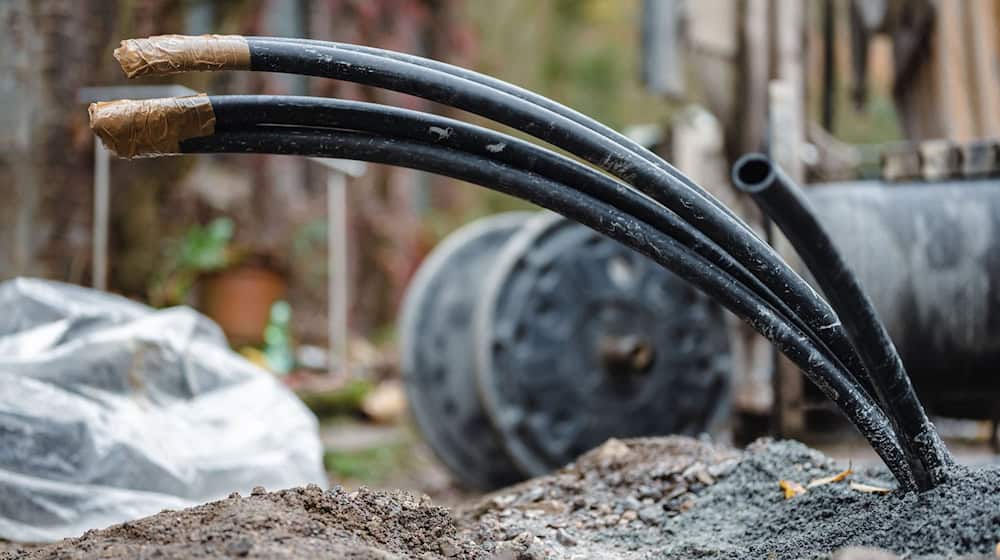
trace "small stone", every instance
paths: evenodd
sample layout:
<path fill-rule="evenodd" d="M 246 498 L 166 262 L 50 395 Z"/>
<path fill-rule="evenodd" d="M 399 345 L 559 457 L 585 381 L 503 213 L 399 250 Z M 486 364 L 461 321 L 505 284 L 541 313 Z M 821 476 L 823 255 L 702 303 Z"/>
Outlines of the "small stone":
<path fill-rule="evenodd" d="M 644 522 L 648 524 L 656 524 L 661 522 L 664 517 L 664 512 L 661 507 L 653 506 L 645 507 L 638 511 L 638 517 Z"/>
<path fill-rule="evenodd" d="M 638 514 L 636 510 L 626 510 L 622 515 L 622 519 L 626 521 L 632 521 L 638 518 Z"/>
<path fill-rule="evenodd" d="M 240 499 L 241 497 L 240 493 L 237 491 L 230 493 L 228 496 L 229 499 Z"/>
<path fill-rule="evenodd" d="M 629 496 L 620 502 L 623 509 L 628 510 L 637 510 L 641 507 L 641 503 L 634 497 Z"/>
<path fill-rule="evenodd" d="M 707 486 L 714 484 L 715 482 L 714 478 L 705 470 L 699 470 L 694 474 L 698 481 Z"/>
<path fill-rule="evenodd" d="M 640 499 L 644 499 L 656 498 L 661 495 L 661 491 L 657 488 L 647 485 L 641 485 L 637 490 L 637 494 Z"/>
<path fill-rule="evenodd" d="M 249 555 L 253 547 L 253 543 L 245 536 L 227 544 L 226 549 L 227 554 L 238 557 L 245 557 Z"/>
<path fill-rule="evenodd" d="M 266 489 L 262 486 L 256 486 L 252 488 L 251 492 L 251 496 L 259 496 L 264 495 L 267 493 Z"/>
<path fill-rule="evenodd" d="M 708 466 L 708 473 L 712 476 L 718 478 L 727 475 L 735 468 L 739 460 L 735 459 L 730 459 Z"/>
<path fill-rule="evenodd" d="M 680 496 L 688 492 L 688 488 L 684 485 L 678 485 L 673 488 L 664 498 L 666 500 L 671 500 Z"/>
<path fill-rule="evenodd" d="M 513 540 L 514 545 L 525 550 L 533 544 L 535 540 L 535 535 L 528 531 L 524 531 L 517 535 Z"/>
<path fill-rule="evenodd" d="M 620 461 L 626 457 L 632 452 L 629 446 L 620 440 L 612 437 L 599 447 L 596 451 L 596 457 L 599 461 L 606 462 Z"/>
<path fill-rule="evenodd" d="M 884 550 L 865 547 L 847 547 L 836 552 L 833 556 L 834 560 L 898 560 L 899 556 Z"/>
<path fill-rule="evenodd" d="M 536 502 L 541 500 L 544 496 L 544 489 L 540 487 L 536 487 L 523 494 L 521 497 L 524 502 Z"/>
<path fill-rule="evenodd" d="M 569 533 L 563 529 L 559 529 L 556 533 L 556 540 L 562 545 L 567 547 L 571 547 L 576 545 L 578 541 L 573 537 Z"/>
<path fill-rule="evenodd" d="M 444 540 L 439 543 L 439 549 L 442 555 L 446 557 L 456 557 L 461 553 L 461 549 L 458 544 L 452 541 L 448 540 Z"/>

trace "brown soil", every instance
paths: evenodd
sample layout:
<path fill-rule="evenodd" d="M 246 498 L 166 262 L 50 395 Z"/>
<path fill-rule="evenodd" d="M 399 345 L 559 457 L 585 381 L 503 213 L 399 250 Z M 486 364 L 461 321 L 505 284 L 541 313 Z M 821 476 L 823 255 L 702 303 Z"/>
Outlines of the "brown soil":
<path fill-rule="evenodd" d="M 7 550 L 0 558 L 211 558 L 234 557 L 279 558 L 478 558 L 530 560 L 548 558 L 827 558 L 833 551 L 851 545 L 882 547 L 910 557 L 954 557 L 966 554 L 991 554 L 1000 537 L 1000 471 L 956 469 L 951 483 L 921 495 L 863 493 L 849 487 L 849 481 L 886 486 L 890 482 L 881 471 L 852 474 L 848 480 L 813 487 L 801 496 L 785 500 L 777 484 L 782 478 L 802 483 L 835 473 L 843 467 L 796 442 L 760 442 L 741 452 L 687 438 L 673 437 L 608 442 L 556 473 L 496 492 L 475 504 L 453 511 L 432 505 L 430 500 L 395 491 L 301 488 L 268 493 L 261 490 L 182 511 L 170 511 L 31 550 Z"/>

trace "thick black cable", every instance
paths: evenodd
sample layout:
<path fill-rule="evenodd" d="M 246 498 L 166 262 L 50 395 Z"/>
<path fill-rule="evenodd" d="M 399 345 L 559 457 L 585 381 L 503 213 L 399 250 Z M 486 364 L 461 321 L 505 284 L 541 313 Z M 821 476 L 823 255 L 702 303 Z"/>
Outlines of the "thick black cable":
<path fill-rule="evenodd" d="M 400 52 L 353 44 L 297 38 L 282 38 L 281 40 L 302 45 L 326 47 L 367 54 L 425 67 L 495 89 L 521 99 L 564 117 L 606 137 L 610 140 L 633 152 L 661 169 L 700 194 L 731 216 L 736 217 L 732 210 L 727 207 L 661 157 L 627 136 L 588 116 L 539 94 L 499 79 L 464 68 L 435 60 Z M 748 226 L 747 231 L 754 232 Z"/>
<path fill-rule="evenodd" d="M 910 465 L 920 490 L 927 489 L 942 481 L 946 467 L 953 463 L 950 455 L 927 416 L 918 398 L 896 348 L 857 276 L 842 256 L 815 214 L 801 189 L 775 164 L 763 154 L 749 154 L 740 158 L 733 166 L 732 179 L 737 188 L 749 194 L 760 208 L 781 230 L 792 245 L 833 307 L 863 359 L 870 375 L 875 397 L 890 419 L 904 449 L 911 448 L 921 461 Z"/>
<path fill-rule="evenodd" d="M 785 264 L 773 249 L 749 231 L 745 224 L 709 201 L 710 197 L 692 189 L 651 162 L 602 135 L 567 118 L 520 98 L 462 78 L 426 67 L 361 52 L 266 38 L 248 38 L 251 70 L 318 76 L 345 80 L 406 93 L 481 115 L 520 130 L 568 151 L 612 173 L 669 208 L 702 231 L 725 251 L 732 255 L 789 305 L 852 372 L 863 372 L 863 363 L 829 305 L 800 277 Z"/>
<path fill-rule="evenodd" d="M 519 197 L 567 216 L 640 252 L 697 286 L 739 317 L 747 321 L 786 354 L 843 411 L 885 462 L 904 489 L 912 489 L 914 485 L 906 460 L 884 413 L 853 385 L 804 334 L 780 319 L 771 308 L 740 284 L 734 284 L 720 269 L 649 225 L 611 206 L 537 174 L 522 171 L 486 158 L 439 146 L 360 132 L 263 126 L 245 130 L 220 131 L 213 135 L 183 141 L 180 146 L 183 153 L 264 153 L 347 158 L 412 168 L 456 178 Z"/>
<path fill-rule="evenodd" d="M 394 107 L 348 100 L 293 96 L 210 96 L 218 131 L 264 124 L 335 128 L 367 132 L 431 143 L 483 156 L 516 168 L 536 173 L 579 190 L 647 222 L 716 265 L 763 299 L 786 320 L 805 333 L 853 380 L 852 375 L 814 332 L 778 297 L 740 264 L 699 231 L 668 209 L 616 180 L 576 161 L 531 143 L 488 129 L 445 117 Z"/>

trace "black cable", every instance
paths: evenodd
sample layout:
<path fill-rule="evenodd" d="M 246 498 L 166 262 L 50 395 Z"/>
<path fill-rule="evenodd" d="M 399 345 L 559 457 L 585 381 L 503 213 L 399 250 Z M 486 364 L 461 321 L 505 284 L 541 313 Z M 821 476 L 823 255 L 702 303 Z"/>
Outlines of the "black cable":
<path fill-rule="evenodd" d="M 602 135 L 653 164 L 705 197 L 709 201 L 731 216 L 737 216 L 727 207 L 661 157 L 623 134 L 590 117 L 536 93 L 487 75 L 457 66 L 431 59 L 400 52 L 353 44 L 297 38 L 281 38 L 286 42 L 309 46 L 329 47 L 346 51 L 362 53 L 425 67 L 488 87 L 524 100 L 568 119 Z M 269 39 L 266 37 L 246 37 L 251 38 Z"/>
<path fill-rule="evenodd" d="M 807 335 L 845 375 L 849 382 L 855 382 L 854 378 L 797 316 L 755 277 L 697 230 L 661 205 L 609 177 L 573 160 L 531 143 L 494 131 L 445 117 L 375 104 L 346 100 L 292 96 L 210 96 L 218 130 L 241 129 L 261 124 L 325 127 L 366 132 L 432 143 L 489 158 L 522 170 L 536 173 L 590 195 L 650 224 L 708 260 L 760 297 L 782 318 Z M 859 386 L 859 392 L 866 393 L 866 388 Z"/>
<path fill-rule="evenodd" d="M 835 315 L 826 302 L 741 221 L 698 187 L 689 188 L 690 180 L 678 180 L 674 168 L 664 169 L 606 136 L 567 117 L 509 93 L 458 76 L 459 68 L 447 73 L 430 68 L 431 64 L 439 68 L 448 66 L 424 60 L 422 64 L 406 62 L 372 52 L 386 52 L 369 48 L 364 52 L 287 39 L 244 38 L 249 53 L 249 69 L 336 78 L 407 93 L 473 112 L 514 127 L 560 147 L 597 165 L 635 186 L 704 232 L 725 251 L 731 254 L 775 293 L 779 294 L 852 373 L 864 368 L 842 328 L 831 322 Z M 176 64 L 176 60 L 165 70 L 171 72 L 195 69 L 220 69 L 227 65 Z M 559 105 L 547 100 L 548 105 Z"/>
<path fill-rule="evenodd" d="M 492 130 L 444 117 L 400 108 L 348 100 L 292 96 L 210 96 L 218 131 L 264 124 L 335 128 L 367 132 L 437 144 L 489 158 L 522 170 L 533 172 L 572 187 L 624 211 L 654 226 L 719 267 L 768 303 L 779 315 L 809 336 L 818 347 L 853 380 L 851 374 L 823 342 L 785 303 L 741 265 L 698 230 L 661 205 L 625 185 L 578 162 L 531 143 Z"/>
<path fill-rule="evenodd" d="M 919 489 L 928 489 L 940 482 L 945 473 L 943 468 L 952 464 L 950 455 L 927 416 L 913 388 L 897 350 L 859 280 L 821 224 L 801 190 L 779 167 L 762 154 L 747 154 L 733 165 L 732 179 L 737 188 L 749 194 L 765 214 L 781 229 L 813 276 L 839 317 L 866 365 L 874 390 L 873 395 L 892 421 L 904 450 L 910 448 L 919 461 L 910 465 Z"/>
<path fill-rule="evenodd" d="M 318 76 L 345 80 L 406 93 L 481 115 L 520 130 L 568 151 L 612 173 L 664 205 L 703 232 L 724 250 L 732 255 L 789 305 L 856 377 L 864 370 L 863 363 L 829 305 L 765 243 L 736 218 L 718 209 L 718 202 L 709 202 L 710 197 L 697 192 L 649 161 L 600 134 L 567 118 L 525 100 L 469 80 L 426 67 L 365 53 L 279 39 L 248 38 L 251 70 Z"/>
<path fill-rule="evenodd" d="M 781 320 L 770 307 L 740 284 L 734 282 L 716 266 L 690 251 L 675 240 L 616 208 L 537 174 L 522 171 L 483 157 L 439 146 L 360 132 L 310 129 L 282 126 L 262 126 L 244 130 L 219 131 L 213 135 L 182 141 L 179 149 L 185 153 L 264 153 L 346 158 L 407 167 L 456 178 L 519 197 L 564 215 L 614 239 L 649 257 L 694 284 L 767 337 L 808 375 L 824 393 L 838 405 L 886 463 L 904 489 L 913 489 L 913 481 L 904 456 L 885 415 L 844 376 L 804 334 Z"/>

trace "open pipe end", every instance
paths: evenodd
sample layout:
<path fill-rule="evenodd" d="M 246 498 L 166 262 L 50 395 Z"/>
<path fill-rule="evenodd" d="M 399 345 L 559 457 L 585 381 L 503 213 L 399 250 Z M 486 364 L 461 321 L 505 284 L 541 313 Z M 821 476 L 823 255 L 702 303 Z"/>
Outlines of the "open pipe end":
<path fill-rule="evenodd" d="M 238 35 L 208 35 L 196 36 L 174 35 L 163 35 L 137 39 L 123 40 L 114 52 L 114 56 L 128 78 L 149 75 L 160 75 L 196 71 L 242 70 L 250 69 L 250 50 L 246 39 Z"/>
<path fill-rule="evenodd" d="M 117 156 L 128 159 L 175 154 L 180 153 L 179 143 L 189 138 L 212 135 L 215 128 L 215 114 L 208 96 L 202 94 L 197 96 L 139 100 L 123 100 L 93 103 L 89 106 L 90 127 L 109 150 Z"/>
<path fill-rule="evenodd" d="M 754 194 L 762 192 L 772 184 L 776 175 L 775 168 L 770 159 L 765 155 L 758 153 L 751 153 L 743 156 L 732 166 L 731 179 L 736 188 L 745 193 Z"/>

